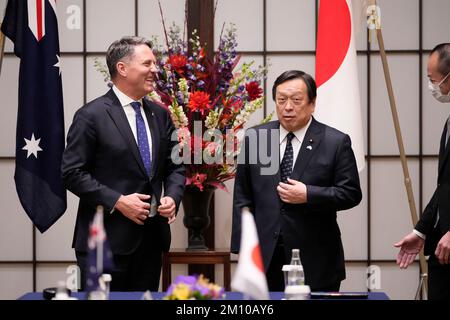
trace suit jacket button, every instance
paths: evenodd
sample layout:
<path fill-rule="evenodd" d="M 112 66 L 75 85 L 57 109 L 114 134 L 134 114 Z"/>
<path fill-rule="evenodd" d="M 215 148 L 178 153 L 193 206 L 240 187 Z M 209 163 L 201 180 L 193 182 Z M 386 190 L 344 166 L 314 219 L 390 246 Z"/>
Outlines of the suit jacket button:
<path fill-rule="evenodd" d="M 273 237 L 275 240 L 278 236 L 278 232 L 273 232 Z"/>

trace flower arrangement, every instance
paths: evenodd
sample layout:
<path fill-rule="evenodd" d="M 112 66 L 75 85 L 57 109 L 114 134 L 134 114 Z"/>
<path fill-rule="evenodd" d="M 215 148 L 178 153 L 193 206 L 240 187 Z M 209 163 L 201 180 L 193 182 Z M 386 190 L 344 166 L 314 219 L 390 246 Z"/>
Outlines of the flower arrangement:
<path fill-rule="evenodd" d="M 238 133 L 248 121 L 252 113 L 263 106 L 264 100 L 261 83 L 267 72 L 267 67 L 252 68 L 254 62 L 244 63 L 236 70 L 240 57 L 236 51 L 236 29 L 233 24 L 221 34 L 219 48 L 212 58 L 207 56 L 205 49 L 200 43 L 199 36 L 194 31 L 188 42 L 182 39 L 180 28 L 174 24 L 166 31 L 165 26 L 166 49 L 162 48 L 156 36 L 151 38 L 159 69 L 156 90 L 148 94 L 150 99 L 168 108 L 177 131 L 174 140 L 178 140 L 178 150 L 172 153 L 172 159 L 176 162 L 186 164 L 186 185 L 202 191 L 206 188 L 215 188 L 226 189 L 224 182 L 234 178 L 240 143 Z M 109 75 L 105 65 L 95 58 L 94 66 L 102 75 L 106 83 L 111 86 Z M 262 123 L 269 121 L 274 113 L 271 113 Z"/>
<path fill-rule="evenodd" d="M 224 288 L 221 287 L 213 283 L 210 283 L 209 280 L 202 275 L 198 276 L 183 276 L 181 275 L 176 278 L 174 283 L 171 284 L 164 298 L 166 300 L 200 300 L 219 299 L 224 297 Z"/>
<path fill-rule="evenodd" d="M 160 66 L 156 86 L 156 95 L 152 95 L 169 108 L 178 136 L 179 148 L 177 156 L 186 166 L 186 184 L 203 191 L 207 187 L 226 189 L 224 182 L 235 177 L 236 161 L 239 150 L 239 141 L 236 136 L 254 112 L 263 106 L 264 99 L 261 84 L 267 70 L 264 66 L 252 69 L 253 62 L 243 64 L 238 70 L 234 72 L 240 58 L 236 51 L 236 28 L 232 24 L 220 39 L 218 50 L 212 58 L 207 56 L 195 30 L 189 40 L 190 46 L 182 39 L 180 29 L 174 24 L 165 32 L 166 50 L 157 45 L 153 48 Z M 157 38 L 152 38 L 153 44 L 157 43 Z M 271 115 L 263 121 L 270 121 Z"/>

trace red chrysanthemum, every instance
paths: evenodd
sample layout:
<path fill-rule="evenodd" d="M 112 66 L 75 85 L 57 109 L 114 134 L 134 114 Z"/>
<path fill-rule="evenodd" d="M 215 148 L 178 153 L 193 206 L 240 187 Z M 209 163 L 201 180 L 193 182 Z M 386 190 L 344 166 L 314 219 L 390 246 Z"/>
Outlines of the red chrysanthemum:
<path fill-rule="evenodd" d="M 187 57 L 183 55 L 174 54 L 169 57 L 169 62 L 174 70 L 178 72 L 179 74 L 183 74 L 187 63 Z"/>
<path fill-rule="evenodd" d="M 190 94 L 189 102 L 188 106 L 191 111 L 199 111 L 203 114 L 205 110 L 209 109 L 210 107 L 209 103 L 210 95 L 204 92 L 200 91 L 196 91 L 196 92 Z"/>
<path fill-rule="evenodd" d="M 250 101 L 252 101 L 262 96 L 263 91 L 259 86 L 258 82 L 257 81 L 253 81 L 251 82 L 246 84 L 245 87 L 248 94 L 249 100 Z"/>

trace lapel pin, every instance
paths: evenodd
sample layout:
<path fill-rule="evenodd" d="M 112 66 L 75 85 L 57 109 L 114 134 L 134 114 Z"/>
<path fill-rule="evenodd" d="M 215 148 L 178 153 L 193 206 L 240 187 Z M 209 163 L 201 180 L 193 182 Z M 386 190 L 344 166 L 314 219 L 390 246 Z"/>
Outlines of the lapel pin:
<path fill-rule="evenodd" d="M 310 139 L 309 142 L 310 143 L 312 144 L 314 142 L 313 139 Z"/>
<path fill-rule="evenodd" d="M 311 150 L 312 150 L 312 146 L 310 145 L 309 144 L 306 148 L 306 149 Z"/>

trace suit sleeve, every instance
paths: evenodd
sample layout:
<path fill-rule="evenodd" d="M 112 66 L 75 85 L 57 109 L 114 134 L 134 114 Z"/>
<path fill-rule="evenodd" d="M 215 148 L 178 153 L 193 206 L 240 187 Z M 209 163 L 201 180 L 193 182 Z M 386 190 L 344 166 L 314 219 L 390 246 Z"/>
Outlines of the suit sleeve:
<path fill-rule="evenodd" d="M 427 205 L 424 210 L 423 213 L 420 218 L 415 227 L 416 230 L 426 235 L 432 230 L 434 223 L 436 213 L 437 209 L 437 194 L 438 189 L 436 189 L 432 197 Z"/>
<path fill-rule="evenodd" d="M 186 177 L 185 176 L 185 169 L 183 164 L 175 164 L 172 160 L 172 150 L 176 147 L 178 143 L 177 139 L 172 139 L 172 135 L 176 133 L 175 128 L 171 119 L 168 113 L 165 113 L 166 117 L 166 137 L 168 141 L 168 145 L 167 152 L 165 159 L 164 192 L 165 196 L 169 196 L 176 202 L 177 212 L 184 193 Z"/>
<path fill-rule="evenodd" d="M 238 162 L 234 186 L 233 203 L 232 231 L 231 240 L 231 252 L 238 253 L 240 249 L 241 225 L 241 211 L 243 207 L 249 207 L 252 213 L 254 207 L 251 183 L 251 178 L 249 165 L 247 148 L 248 144 L 248 137 L 245 135 L 242 148 L 238 158 Z"/>
<path fill-rule="evenodd" d="M 75 115 L 67 136 L 67 145 L 64 151 L 62 159 L 62 175 L 65 187 L 76 195 L 81 199 L 93 205 L 103 205 L 106 211 L 111 211 L 115 205 L 121 194 L 118 192 L 98 182 L 90 173 L 94 166 L 96 150 L 96 131 L 95 126 L 88 113 L 81 108 Z"/>
<path fill-rule="evenodd" d="M 336 151 L 334 162 L 334 177 L 332 186 L 321 186 L 307 185 L 307 203 L 313 205 L 323 206 L 337 211 L 351 208 L 357 205 L 362 200 L 362 195 L 355 157 L 351 145 L 351 141 L 349 136 L 345 135 Z"/>

